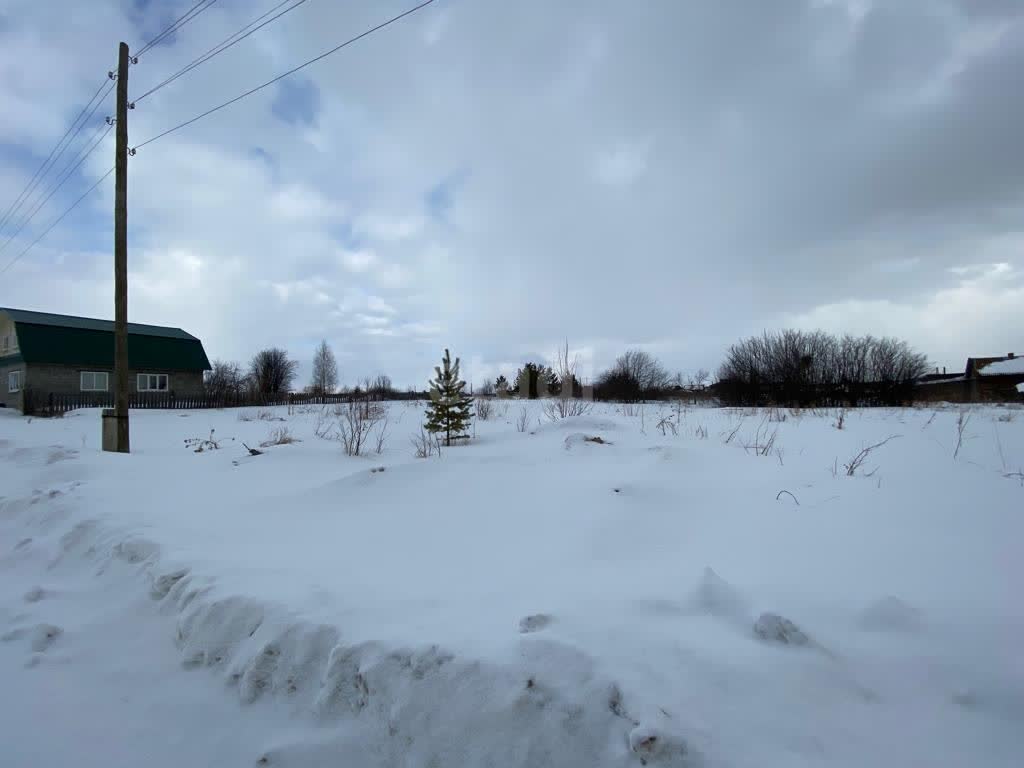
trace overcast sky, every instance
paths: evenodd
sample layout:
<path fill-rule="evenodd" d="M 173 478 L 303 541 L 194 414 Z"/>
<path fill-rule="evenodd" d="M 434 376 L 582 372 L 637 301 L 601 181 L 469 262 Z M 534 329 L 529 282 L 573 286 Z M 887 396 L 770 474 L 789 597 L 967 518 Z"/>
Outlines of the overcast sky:
<path fill-rule="evenodd" d="M 652 1 L 437 0 L 434 4 L 225 110 L 143 148 L 129 161 L 130 320 L 180 326 L 201 337 L 210 357 L 244 361 L 261 346 L 282 345 L 308 370 L 314 347 L 324 337 L 335 348 L 344 383 L 385 371 L 400 385 L 423 385 L 445 346 L 463 358 L 467 379 L 511 374 L 524 359 L 548 356 L 566 338 L 592 373 L 628 346 L 647 347 L 673 371 L 716 367 L 729 342 L 762 329 L 789 326 L 903 336 L 937 364 L 961 368 L 965 357 L 1024 350 L 1024 2 L 1013 0 L 677 0 Z M 187 8 L 193 0 L 5 0 L 0 12 L 0 211 L 5 210 L 115 63 L 120 39 L 136 49 Z M 415 4 L 415 0 L 312 0 L 139 104 L 129 117 L 132 146 L 250 88 Z M 0 279 L 0 306 L 112 317 L 112 177 Z M 220 0 L 177 35 L 143 56 L 129 75 L 135 97 L 272 6 L 278 0 Z M 0 257 L 0 269 L 114 163 L 109 137 Z M 110 98 L 80 137 L 83 142 L 113 109 Z"/>

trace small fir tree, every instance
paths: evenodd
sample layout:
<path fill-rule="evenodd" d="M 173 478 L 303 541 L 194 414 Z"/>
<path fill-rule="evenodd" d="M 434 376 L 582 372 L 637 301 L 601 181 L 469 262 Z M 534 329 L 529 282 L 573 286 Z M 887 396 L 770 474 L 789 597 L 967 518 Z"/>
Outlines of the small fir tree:
<path fill-rule="evenodd" d="M 425 427 L 429 433 L 445 433 L 445 445 L 450 446 L 452 437 L 465 433 L 468 429 L 471 418 L 470 407 L 474 400 L 464 393 L 465 383 L 459 377 L 460 361 L 457 357 L 453 365 L 450 358 L 449 350 L 446 348 L 441 367 L 435 367 L 436 378 L 430 382 L 431 401 L 426 412 L 427 419 Z"/>
<path fill-rule="evenodd" d="M 495 391 L 498 397 L 503 397 L 509 394 L 509 385 L 505 375 L 499 375 L 495 382 Z"/>

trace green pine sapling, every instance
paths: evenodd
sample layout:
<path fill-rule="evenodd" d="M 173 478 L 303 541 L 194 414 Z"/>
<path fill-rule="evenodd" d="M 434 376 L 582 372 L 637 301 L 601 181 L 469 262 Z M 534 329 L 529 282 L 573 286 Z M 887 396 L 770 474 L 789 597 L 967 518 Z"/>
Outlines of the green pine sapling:
<path fill-rule="evenodd" d="M 460 359 L 456 358 L 453 366 L 448 350 L 446 348 L 441 367 L 435 367 L 436 378 L 430 382 L 430 391 L 431 399 L 426 412 L 427 419 L 425 427 L 428 432 L 436 434 L 443 433 L 445 437 L 445 445 L 450 447 L 452 438 L 464 436 L 470 424 L 473 398 L 465 394 L 465 382 L 459 378 Z"/>

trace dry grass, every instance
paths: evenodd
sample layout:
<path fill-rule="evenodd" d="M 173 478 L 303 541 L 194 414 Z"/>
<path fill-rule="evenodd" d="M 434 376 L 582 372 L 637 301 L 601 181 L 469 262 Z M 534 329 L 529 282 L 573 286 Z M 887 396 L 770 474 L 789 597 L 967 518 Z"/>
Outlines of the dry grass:
<path fill-rule="evenodd" d="M 879 442 L 861 449 L 856 455 L 843 465 L 846 476 L 853 476 L 862 467 L 864 463 L 873 451 L 883 446 L 892 440 L 900 437 L 900 435 L 893 435 Z M 877 468 L 864 474 L 869 477 L 877 471 Z"/>
<path fill-rule="evenodd" d="M 260 448 L 265 448 L 278 445 L 287 445 L 299 442 L 293 435 L 288 427 L 283 426 L 272 429 L 267 439 L 260 443 Z"/>

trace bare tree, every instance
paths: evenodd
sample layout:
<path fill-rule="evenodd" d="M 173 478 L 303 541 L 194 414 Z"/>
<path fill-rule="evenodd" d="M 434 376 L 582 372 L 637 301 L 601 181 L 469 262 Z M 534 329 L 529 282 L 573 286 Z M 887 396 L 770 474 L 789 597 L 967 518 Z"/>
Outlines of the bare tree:
<path fill-rule="evenodd" d="M 556 398 L 545 403 L 544 412 L 552 421 L 569 417 L 584 415 L 591 410 L 592 404 L 581 399 L 582 389 L 577 376 L 579 364 L 578 356 L 570 356 L 568 341 L 556 352 L 556 361 L 552 370 L 560 383 L 560 387 Z"/>
<path fill-rule="evenodd" d="M 915 352 L 905 341 L 889 338 L 834 336 L 822 331 L 785 330 L 780 332 L 769 332 L 740 341 L 730 347 L 718 374 L 720 393 L 728 402 L 753 405 L 764 403 L 814 404 L 821 405 L 896 404 L 912 398 L 914 381 L 927 370 L 927 361 L 924 355 Z"/>
<path fill-rule="evenodd" d="M 322 340 L 314 355 L 312 378 L 310 389 L 313 393 L 321 394 L 334 392 L 338 385 L 338 369 L 335 357 L 326 340 Z"/>
<path fill-rule="evenodd" d="M 671 382 L 670 374 L 654 356 L 642 349 L 631 349 L 619 356 L 612 367 L 598 378 L 596 389 L 602 398 L 632 402 L 638 401 L 657 394 Z"/>
<path fill-rule="evenodd" d="M 251 360 L 249 370 L 249 376 L 256 391 L 263 394 L 270 394 L 283 393 L 290 391 L 298 366 L 297 362 L 289 359 L 286 351 L 280 348 L 268 348 L 257 353 Z"/>
<path fill-rule="evenodd" d="M 367 392 L 373 395 L 376 399 L 381 400 L 390 398 L 394 393 L 391 377 L 385 374 L 378 374 L 371 382 L 368 378 L 364 381 Z"/>
<path fill-rule="evenodd" d="M 204 374 L 204 389 L 207 394 L 217 397 L 237 395 L 244 389 L 245 379 L 241 367 L 238 363 L 215 360 L 212 364 L 212 369 Z"/>

